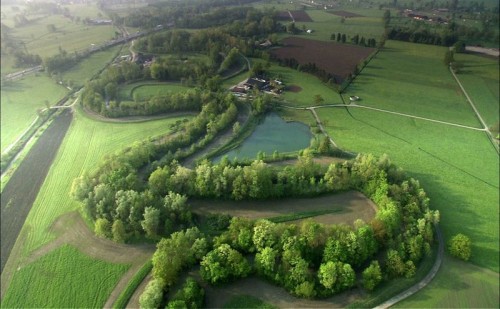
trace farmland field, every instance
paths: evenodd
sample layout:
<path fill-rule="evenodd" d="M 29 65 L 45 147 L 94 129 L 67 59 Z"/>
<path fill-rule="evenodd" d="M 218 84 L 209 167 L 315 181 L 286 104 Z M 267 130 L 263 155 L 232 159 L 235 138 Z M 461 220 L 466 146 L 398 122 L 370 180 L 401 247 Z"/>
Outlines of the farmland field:
<path fill-rule="evenodd" d="M 75 87 L 79 87 L 84 85 L 86 81 L 90 79 L 93 75 L 99 72 L 103 67 L 103 65 L 111 61 L 121 48 L 121 46 L 116 46 L 105 49 L 107 50 L 97 52 L 92 54 L 79 62 L 68 70 L 62 73 L 61 76 L 64 81 L 72 81 Z"/>
<path fill-rule="evenodd" d="M 500 304 L 499 285 L 499 274 L 455 259 L 448 256 L 444 260 L 445 266 L 441 268 L 438 276 L 430 283 L 428 287 L 398 304 L 393 308 L 455 308 L 459 307 L 464 308 L 498 308 Z"/>
<path fill-rule="evenodd" d="M 90 308 L 103 307 L 107 297 L 120 277 L 125 273 L 129 266 L 124 264 L 114 264 L 87 257 L 71 246 L 64 246 L 42 257 L 38 260 L 19 269 L 10 286 L 9 292 L 2 300 L 2 308 L 21 308 L 36 307 L 40 308 L 55 307 L 73 307 Z M 69 293 L 69 291 L 78 289 L 80 293 Z"/>
<path fill-rule="evenodd" d="M 370 62 L 368 66 L 363 69 L 362 73 L 346 91 L 346 96 L 355 95 L 361 98 L 358 104 L 424 117 L 466 125 L 480 128 L 479 123 L 473 111 L 447 67 L 443 63 L 443 59 L 446 48 L 442 47 L 391 41 L 387 41 L 383 52 L 379 52 Z"/>
<path fill-rule="evenodd" d="M 1 266 L 2 272 L 19 233 L 43 182 L 47 173 L 72 120 L 72 113 L 65 112 L 55 119 L 51 125 L 40 138 L 20 165 L 2 192 L 1 199 Z M 18 218 L 14 221 L 10 218 Z"/>
<path fill-rule="evenodd" d="M 44 74 L 37 74 L 24 77 L 23 79 L 4 83 L 1 88 L 1 133 L 2 131 L 1 145 L 2 151 L 18 137 L 33 121 L 37 116 L 37 109 L 46 108 L 45 101 L 52 105 L 58 102 L 67 93 L 67 89 L 55 82 Z M 36 92 L 36 96 L 32 95 Z"/>
<path fill-rule="evenodd" d="M 291 22 L 293 17 L 294 22 L 311 22 L 313 21 L 307 13 L 306 11 L 302 10 L 291 10 L 289 11 L 282 11 L 278 12 L 277 18 L 280 20 Z"/>
<path fill-rule="evenodd" d="M 455 59 L 463 63 L 464 67 L 457 76 L 478 109 L 480 114 L 486 122 L 488 126 L 493 126 L 499 122 L 499 103 L 500 98 L 499 91 L 499 64 L 498 60 L 488 58 L 469 54 L 456 54 Z"/>
<path fill-rule="evenodd" d="M 278 59 L 282 60 L 287 59 L 296 59 L 301 66 L 310 63 L 314 63 L 319 68 L 336 77 L 337 83 L 341 83 L 349 74 L 353 73 L 356 66 L 376 50 L 372 48 L 368 48 L 352 45 L 338 44 L 329 42 L 329 43 L 292 37 L 284 39 L 282 43 L 284 47 L 272 50 L 271 54 Z"/>
<path fill-rule="evenodd" d="M 330 37 L 332 33 L 342 33 L 347 35 L 347 42 L 350 42 L 350 38 L 357 35 L 366 39 L 371 38 L 375 39 L 378 42 L 384 32 L 384 27 L 382 21 L 383 10 L 346 9 L 349 13 L 363 15 L 363 17 L 349 18 L 345 19 L 342 23 L 342 17 L 330 13 L 330 11 L 320 10 L 306 10 L 307 14 L 312 18 L 313 22 L 297 22 L 295 26 L 301 30 L 304 25 L 306 29 L 314 30 L 312 33 L 298 33 L 299 37 L 307 38 L 324 41 L 330 41 Z"/>

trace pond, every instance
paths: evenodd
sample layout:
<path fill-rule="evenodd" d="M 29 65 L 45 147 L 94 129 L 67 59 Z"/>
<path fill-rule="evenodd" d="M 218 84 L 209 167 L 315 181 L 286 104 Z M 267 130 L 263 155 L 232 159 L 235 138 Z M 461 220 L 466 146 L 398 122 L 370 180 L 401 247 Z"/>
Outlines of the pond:
<path fill-rule="evenodd" d="M 257 126 L 252 134 L 237 148 L 229 151 L 221 156 L 214 158 L 213 162 L 218 162 L 223 156 L 227 156 L 229 160 L 238 159 L 251 159 L 256 157 L 259 151 L 264 152 L 267 156 L 271 156 L 275 150 L 281 153 L 288 152 L 297 151 L 308 147 L 311 139 L 313 137 L 308 126 L 299 122 L 286 122 L 277 113 L 271 113 L 265 117 L 263 121 Z"/>

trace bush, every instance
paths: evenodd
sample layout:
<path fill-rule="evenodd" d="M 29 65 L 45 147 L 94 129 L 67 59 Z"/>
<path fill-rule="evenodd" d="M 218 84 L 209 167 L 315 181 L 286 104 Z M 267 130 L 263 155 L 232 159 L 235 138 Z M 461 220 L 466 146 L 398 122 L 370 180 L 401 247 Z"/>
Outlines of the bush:
<path fill-rule="evenodd" d="M 460 233 L 456 235 L 448 242 L 448 247 L 450 254 L 456 257 L 465 261 L 468 261 L 471 255 L 471 243 L 470 238 L 465 235 Z"/>
<path fill-rule="evenodd" d="M 229 281 L 231 279 L 246 277 L 250 273 L 251 267 L 247 260 L 236 250 L 232 248 L 227 244 L 222 244 L 217 248 L 208 253 L 202 260 L 200 264 L 201 266 L 200 272 L 201 276 L 204 280 L 213 284 L 221 283 Z"/>

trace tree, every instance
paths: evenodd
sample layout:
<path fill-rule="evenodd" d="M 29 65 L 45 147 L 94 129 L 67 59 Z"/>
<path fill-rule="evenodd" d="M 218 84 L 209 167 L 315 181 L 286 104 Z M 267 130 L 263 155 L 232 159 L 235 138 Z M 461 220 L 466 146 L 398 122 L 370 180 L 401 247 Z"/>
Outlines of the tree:
<path fill-rule="evenodd" d="M 233 126 L 232 129 L 233 135 L 237 135 L 240 131 L 241 130 L 241 126 L 239 122 L 237 121 L 236 121 Z"/>
<path fill-rule="evenodd" d="M 140 308 L 159 308 L 163 295 L 163 289 L 165 285 L 164 281 L 160 279 L 152 279 L 148 284 L 144 291 L 141 295 L 139 299 Z"/>
<path fill-rule="evenodd" d="M 454 59 L 454 55 L 453 51 L 449 50 L 448 49 L 445 53 L 444 58 L 444 63 L 447 67 L 448 66 L 455 61 Z"/>
<path fill-rule="evenodd" d="M 111 223 L 105 218 L 98 218 L 95 223 L 95 228 L 94 230 L 96 235 L 100 237 L 107 238 L 109 238 L 111 234 Z"/>
<path fill-rule="evenodd" d="M 450 254 L 456 257 L 465 261 L 468 261 L 471 255 L 471 242 L 468 236 L 460 233 L 452 237 L 448 244 L 448 247 Z"/>
<path fill-rule="evenodd" d="M 147 236 L 151 238 L 155 238 L 157 235 L 160 222 L 160 210 L 153 207 L 146 207 L 144 211 L 144 219 L 145 220 L 141 221 L 141 225 L 144 230 L 145 231 Z"/>
<path fill-rule="evenodd" d="M 112 233 L 113 241 L 120 243 L 124 243 L 126 241 L 127 237 L 126 231 L 124 225 L 122 221 L 118 219 L 113 222 L 112 229 L 111 228 Z"/>
<path fill-rule="evenodd" d="M 324 98 L 319 94 L 316 94 L 314 97 L 314 103 L 317 105 L 319 105 L 324 102 Z"/>
<path fill-rule="evenodd" d="M 273 280 L 276 273 L 276 263 L 278 255 L 278 251 L 269 247 L 267 247 L 262 250 L 256 254 L 255 259 L 255 265 L 259 273 Z"/>
<path fill-rule="evenodd" d="M 362 274 L 362 278 L 363 286 L 366 290 L 371 291 L 381 282 L 382 278 L 382 274 L 380 266 L 378 262 L 379 261 L 372 261 L 369 267 L 368 267 L 364 270 Z"/>
<path fill-rule="evenodd" d="M 246 277 L 250 272 L 251 268 L 249 263 L 239 252 L 232 248 L 227 244 L 223 244 L 211 251 L 204 257 L 200 263 L 201 267 L 200 272 L 201 277 L 206 281 L 215 284 L 229 281 L 231 279 Z"/>

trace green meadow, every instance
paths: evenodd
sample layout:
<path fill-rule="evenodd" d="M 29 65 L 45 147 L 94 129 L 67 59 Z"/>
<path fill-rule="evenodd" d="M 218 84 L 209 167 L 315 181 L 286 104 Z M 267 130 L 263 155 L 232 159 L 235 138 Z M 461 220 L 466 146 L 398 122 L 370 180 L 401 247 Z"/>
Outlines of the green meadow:
<path fill-rule="evenodd" d="M 72 81 L 75 87 L 84 86 L 85 82 L 88 80 L 102 69 L 103 65 L 111 61 L 117 54 L 121 50 L 122 46 L 117 46 L 111 47 L 105 50 L 94 53 L 79 62 L 68 70 L 64 72 L 61 76 L 64 81 Z"/>
<path fill-rule="evenodd" d="M 4 82 L 1 88 L 1 133 L 2 131 L 1 146 L 2 150 L 16 140 L 37 117 L 37 110 L 46 108 L 46 102 L 52 106 L 59 101 L 68 91 L 66 88 L 56 83 L 50 78 L 44 74 L 28 75 L 21 80 Z"/>
<path fill-rule="evenodd" d="M 464 65 L 457 76 L 479 111 L 479 112 L 489 127 L 499 123 L 499 103 L 500 98 L 499 91 L 499 85 L 500 81 L 499 74 L 499 64 L 498 60 L 488 58 L 469 54 L 455 54 L 455 59 Z"/>
<path fill-rule="evenodd" d="M 95 308 L 103 306 L 108 296 L 120 278 L 128 269 L 130 265 L 114 264 L 91 258 L 84 255 L 73 247 L 66 245 L 55 250 L 35 261 L 25 266 L 19 268 L 10 285 L 9 291 L 2 300 L 1 307 L 6 308 L 59 308 L 64 307 Z M 73 293 L 76 289 L 79 293 Z"/>
<path fill-rule="evenodd" d="M 71 125 L 44 183 L 41 188 L 36 200 L 23 228 L 32 231 L 28 237 L 25 246 L 25 252 L 27 253 L 52 239 L 54 235 L 48 234 L 47 229 L 57 217 L 67 212 L 78 209 L 79 204 L 68 197 L 73 179 L 77 177 L 85 170 L 92 169 L 106 155 L 120 150 L 138 141 L 170 132 L 169 126 L 179 120 L 187 117 L 175 117 L 137 123 L 113 123 L 97 121 L 89 118 L 81 111 L 77 110 Z"/>
<path fill-rule="evenodd" d="M 499 274 L 458 260 L 447 256 L 444 261 L 445 267 L 441 268 L 436 278 L 425 289 L 395 305 L 393 308 L 498 308 L 500 305 L 499 301 L 500 297 L 499 292 Z"/>
<path fill-rule="evenodd" d="M 479 123 L 473 111 L 447 67 L 443 62 L 446 47 L 442 47 L 393 41 L 387 41 L 383 51 L 378 53 L 363 70 L 361 75 L 357 77 L 345 93 L 345 97 L 355 94 L 361 98 L 358 104 L 397 112 L 480 128 Z"/>

